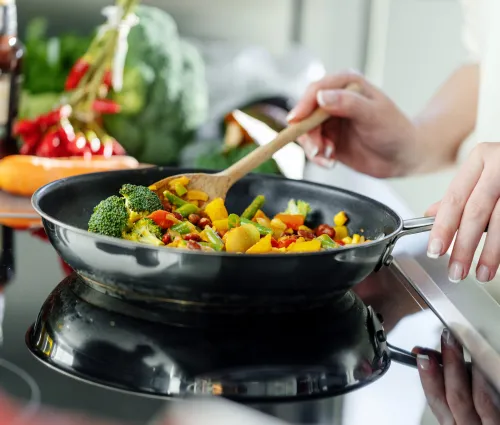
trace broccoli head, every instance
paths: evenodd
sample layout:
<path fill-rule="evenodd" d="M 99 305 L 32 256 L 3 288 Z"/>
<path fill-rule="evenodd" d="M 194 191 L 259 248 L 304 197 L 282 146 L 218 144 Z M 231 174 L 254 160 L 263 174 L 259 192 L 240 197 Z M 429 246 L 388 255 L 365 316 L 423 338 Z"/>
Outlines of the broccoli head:
<path fill-rule="evenodd" d="M 115 196 L 111 196 L 100 202 L 94 209 L 88 223 L 88 230 L 91 232 L 113 237 L 121 238 L 128 226 L 129 215 L 125 203 L 125 199 Z"/>
<path fill-rule="evenodd" d="M 124 184 L 119 192 L 125 200 L 126 207 L 129 213 L 129 220 L 131 224 L 141 218 L 145 217 L 155 211 L 163 209 L 162 203 L 157 195 L 146 186 L 140 186 L 129 184 Z"/>
<path fill-rule="evenodd" d="M 291 199 L 288 204 L 287 208 L 285 212 L 286 214 L 303 215 L 305 218 L 312 210 L 310 204 L 304 201 L 300 200 L 295 201 L 294 199 Z"/>
<path fill-rule="evenodd" d="M 161 246 L 165 244 L 162 241 L 162 229 L 152 220 L 148 218 L 142 218 L 135 223 L 129 233 L 124 233 L 123 238 L 129 240 L 142 243 L 157 246 Z"/>

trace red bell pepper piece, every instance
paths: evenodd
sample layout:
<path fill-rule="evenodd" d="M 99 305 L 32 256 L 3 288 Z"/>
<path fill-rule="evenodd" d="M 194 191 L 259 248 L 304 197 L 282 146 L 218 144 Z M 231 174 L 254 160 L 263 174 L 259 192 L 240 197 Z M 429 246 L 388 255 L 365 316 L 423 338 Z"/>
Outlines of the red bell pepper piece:
<path fill-rule="evenodd" d="M 336 243 L 342 246 L 345 246 L 345 243 L 343 241 L 339 240 L 335 240 Z"/>
<path fill-rule="evenodd" d="M 65 84 L 65 90 L 69 91 L 75 89 L 78 85 L 83 77 L 87 72 L 91 64 L 84 58 L 79 58 L 75 63 L 71 69 L 67 77 Z"/>
<path fill-rule="evenodd" d="M 271 246 L 274 248 L 279 248 L 279 243 L 276 239 L 272 238 L 271 239 Z"/>
<path fill-rule="evenodd" d="M 291 237 L 278 241 L 278 248 L 286 248 L 292 244 L 292 243 L 296 242 L 297 238 L 298 237 L 292 236 Z"/>
<path fill-rule="evenodd" d="M 304 225 L 305 217 L 302 215 L 296 214 L 298 215 L 292 214 L 278 214 L 277 213 L 276 218 L 280 220 L 290 228 L 294 230 L 298 230 L 300 226 Z"/>
<path fill-rule="evenodd" d="M 117 103 L 111 100 L 107 99 L 98 99 L 94 101 L 93 106 L 93 110 L 96 112 L 103 114 L 116 114 L 120 112 L 121 108 L 121 106 Z"/>
<path fill-rule="evenodd" d="M 173 226 L 175 221 L 171 219 L 171 215 L 166 211 L 162 210 L 157 210 L 148 216 L 148 218 L 152 219 L 157 225 L 163 229 L 167 229 Z"/>

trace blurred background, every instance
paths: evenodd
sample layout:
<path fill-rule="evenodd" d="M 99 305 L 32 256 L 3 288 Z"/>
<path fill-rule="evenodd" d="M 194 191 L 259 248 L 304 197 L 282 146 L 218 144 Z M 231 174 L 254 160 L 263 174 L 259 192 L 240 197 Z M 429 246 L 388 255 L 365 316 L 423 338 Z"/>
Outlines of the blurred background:
<path fill-rule="evenodd" d="M 204 123 L 204 143 L 192 145 L 181 157 L 188 163 L 195 162 L 197 156 L 210 150 L 213 140 L 223 136 L 209 131 L 208 121 L 214 122 L 235 107 L 239 107 L 263 97 L 278 95 L 293 103 L 310 80 L 318 78 L 324 73 L 353 68 L 362 71 L 375 84 L 383 88 L 405 112 L 412 116 L 420 110 L 437 87 L 464 58 L 461 40 L 461 12 L 458 0 L 252 0 L 144 0 L 142 4 L 161 8 L 173 18 L 181 36 L 188 39 L 203 56 L 207 88 L 196 75 L 192 80 L 198 88 L 198 104 L 186 105 L 193 126 L 199 129 Z M 59 1 L 18 0 L 20 32 L 29 52 L 29 29 L 35 17 L 47 18 L 46 38 L 49 52 L 58 49 L 49 36 L 58 36 L 67 53 L 61 54 L 76 57 L 86 48 L 85 40 L 103 20 L 99 9 L 109 4 L 109 0 Z M 429 205 L 440 197 L 451 177 L 452 170 L 435 175 L 392 181 L 392 185 L 418 215 Z M 165 150 L 157 146 L 161 143 L 172 153 L 171 146 L 185 143 L 191 136 L 181 135 L 175 142 L 164 140 L 176 131 L 169 128 L 162 133 L 149 129 L 152 134 L 142 137 L 145 143 L 157 145 L 141 158 L 147 161 Z M 43 83 L 37 70 L 38 77 L 30 89 L 36 93 L 48 91 L 56 79 L 47 74 L 48 84 Z M 167 30 L 157 35 L 156 43 L 173 44 L 171 33 Z M 208 166 L 226 164 L 218 158 L 212 158 L 200 164 Z M 203 90 L 209 90 L 210 102 L 205 109 Z M 338 184 L 340 170 L 327 175 Z M 154 107 L 166 109 L 165 101 L 158 101 Z M 117 138 L 127 149 L 129 141 Z M 139 105 L 141 100 L 131 99 L 130 103 Z M 108 126 L 120 127 L 121 121 Z M 131 48 L 146 48 L 134 44 Z M 151 61 L 150 65 L 154 70 L 156 65 Z M 80 37 L 70 38 L 71 33 Z"/>
<path fill-rule="evenodd" d="M 133 29 L 129 38 L 129 55 L 125 69 L 124 89 L 116 95 L 123 112 L 105 119 L 106 130 L 118 140 L 129 153 L 143 162 L 224 168 L 256 146 L 236 131 L 235 138 L 230 113 L 236 107 L 250 112 L 279 129 L 288 110 L 301 95 L 309 83 L 329 73 L 351 68 L 361 71 L 376 85 L 380 87 L 410 116 L 418 113 L 436 89 L 466 57 L 461 42 L 462 17 L 459 0 L 142 0 L 139 25 Z M 121 394 L 74 381 L 35 362 L 25 348 L 23 338 L 47 296 L 64 275 L 57 262 L 57 255 L 47 244 L 25 232 L 16 233 L 16 273 L 14 281 L 6 289 L 6 309 L 2 355 L 36 377 L 46 405 L 75 409 L 101 416 L 143 424 L 164 406 L 162 402 Z M 26 46 L 25 79 L 20 112 L 21 117 L 34 117 L 51 109 L 64 88 L 64 81 L 72 65 L 85 52 L 98 25 L 103 23 L 102 8 L 111 4 L 112 0 L 17 0 L 20 38 Z M 418 216 L 442 195 L 453 174 L 453 169 L 433 175 L 390 181 L 390 185 Z M 412 402 L 398 405 L 400 417 L 410 417 L 411 408 L 416 410 L 416 424 L 425 404 L 415 371 L 400 371 L 389 383 L 397 394 L 403 384 Z M 339 186 L 348 178 L 342 165 L 326 171 L 310 165 L 305 177 Z M 386 388 L 375 387 L 362 401 L 368 416 L 387 397 Z M 281 172 L 272 160 L 258 171 L 271 173 Z M 335 405 L 325 403 L 325 417 L 332 417 Z M 402 330 L 394 338 L 405 338 L 409 332 Z M 391 411 L 395 424 L 398 417 Z"/>

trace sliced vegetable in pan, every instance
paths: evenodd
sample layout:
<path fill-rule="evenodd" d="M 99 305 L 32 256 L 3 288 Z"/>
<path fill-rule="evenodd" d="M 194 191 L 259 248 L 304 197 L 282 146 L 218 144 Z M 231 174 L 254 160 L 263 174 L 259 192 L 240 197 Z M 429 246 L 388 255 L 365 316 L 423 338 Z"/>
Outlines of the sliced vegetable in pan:
<path fill-rule="evenodd" d="M 312 209 L 306 201 L 291 199 L 283 212 L 270 217 L 266 215 L 264 208 L 266 200 L 264 195 L 257 196 L 240 215 L 233 212 L 229 213 L 222 198 L 217 198 L 209 201 L 207 194 L 198 190 L 186 190 L 190 180 L 184 176 L 170 182 L 169 190 L 164 191 L 162 199 L 149 187 L 124 184 L 119 191 L 120 196 L 114 195 L 102 201 L 95 207 L 89 222 L 88 231 L 155 246 L 164 246 L 181 249 L 205 251 L 256 254 L 289 253 L 306 253 L 337 249 L 343 246 L 361 244 L 369 241 L 361 234 L 350 234 L 347 225 L 349 218 L 345 211 L 339 211 L 332 219 L 331 225 L 323 223 L 313 228 L 308 226 L 308 216 Z"/>

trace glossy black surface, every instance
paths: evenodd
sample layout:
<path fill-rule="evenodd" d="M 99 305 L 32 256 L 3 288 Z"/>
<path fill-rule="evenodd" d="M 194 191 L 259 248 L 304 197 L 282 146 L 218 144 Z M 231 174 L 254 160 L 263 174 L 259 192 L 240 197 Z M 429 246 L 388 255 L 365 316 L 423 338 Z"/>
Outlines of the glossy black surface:
<path fill-rule="evenodd" d="M 402 221 L 393 211 L 374 200 L 332 187 L 301 181 L 295 181 L 253 174 L 239 182 L 230 190 L 227 201 L 228 210 L 240 213 L 257 194 L 264 194 L 268 200 L 264 208 L 268 215 L 283 211 L 291 198 L 301 198 L 313 205 L 312 221 L 329 223 L 338 211 L 345 210 L 350 218 L 349 227 L 352 232 L 364 229 L 367 238 L 373 238 L 383 233 L 389 235 L 379 241 L 356 247 L 321 253 L 249 256 L 223 253 L 209 253 L 153 247 L 93 234 L 86 232 L 88 219 L 94 206 L 101 200 L 117 192 L 123 183 L 148 185 L 166 176 L 191 171 L 167 168 L 152 168 L 85 175 L 58 181 L 39 190 L 34 197 L 34 206 L 41 215 L 51 242 L 63 259 L 92 284 L 116 296 L 146 300 L 156 306 L 182 309 L 209 310 L 236 313 L 279 311 L 313 307 L 324 303 L 344 292 L 363 279 L 373 271 L 388 246 L 402 228 Z"/>
<path fill-rule="evenodd" d="M 350 291 L 327 307 L 299 315 L 262 316 L 254 320 L 236 320 L 217 326 L 192 326 L 190 314 L 173 317 L 171 312 L 161 317 L 138 305 L 132 305 L 93 290 L 74 275 L 64 280 L 49 296 L 42 309 L 36 322 L 26 336 L 28 346 L 35 356 L 50 366 L 84 380 L 126 391 L 159 397 L 194 395 L 221 395 L 241 401 L 281 401 L 333 396 L 348 392 L 373 382 L 385 373 L 390 364 L 390 354 L 381 324 L 371 309 L 366 307 L 357 295 Z M 175 319 L 175 325 L 167 323 Z"/>

